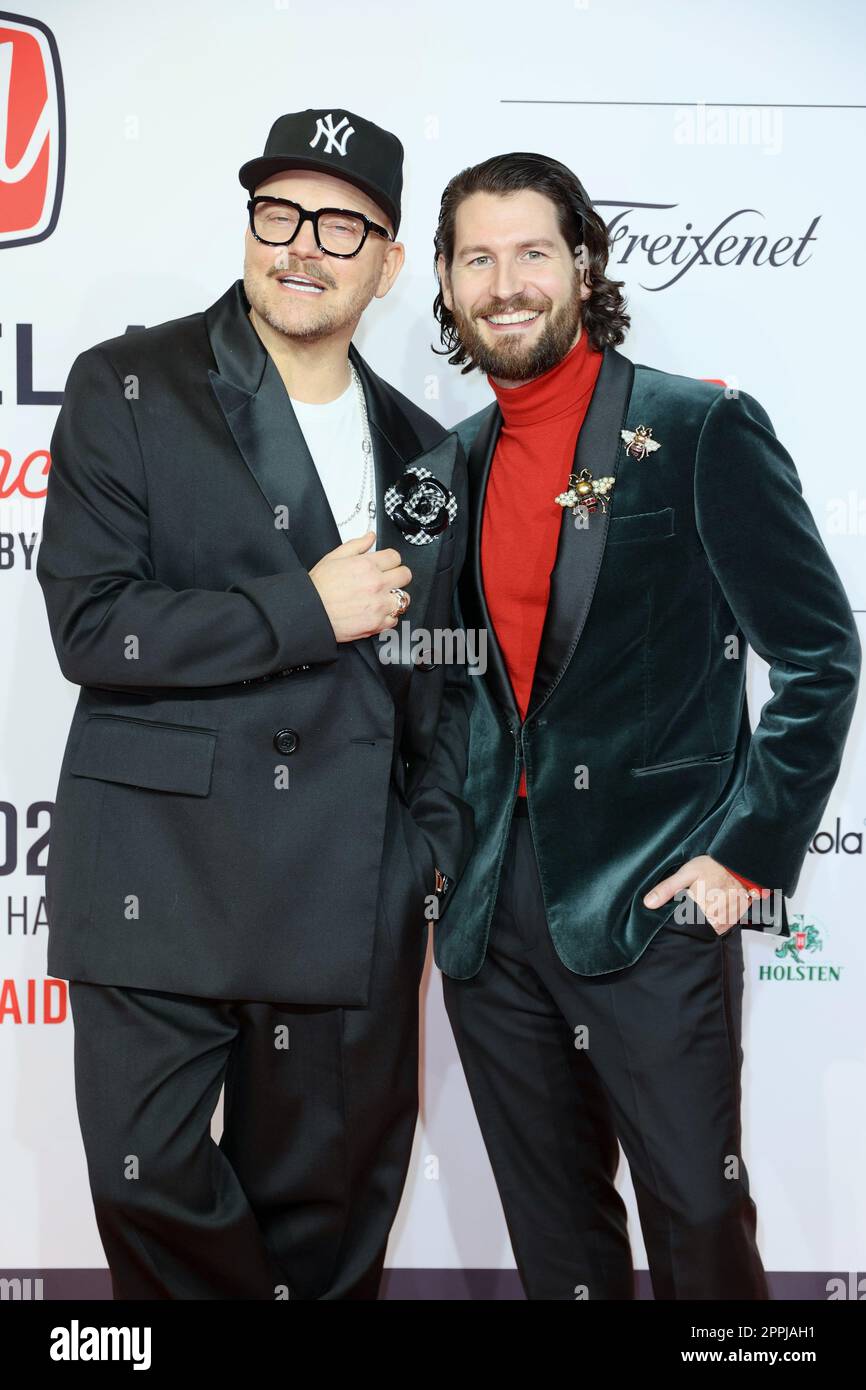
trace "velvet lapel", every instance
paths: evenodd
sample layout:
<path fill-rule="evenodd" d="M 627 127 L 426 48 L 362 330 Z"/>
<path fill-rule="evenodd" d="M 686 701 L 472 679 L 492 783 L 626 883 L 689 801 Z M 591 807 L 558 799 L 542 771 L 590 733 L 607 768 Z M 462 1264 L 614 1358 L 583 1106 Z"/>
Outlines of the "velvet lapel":
<path fill-rule="evenodd" d="M 571 510 L 563 509 L 556 559 L 551 576 L 550 593 L 527 717 L 537 712 L 564 673 L 578 643 L 591 604 L 607 536 L 608 516 L 599 512 L 591 516 L 585 529 L 575 528 Z M 466 628 L 487 630 L 488 668 L 486 678 L 490 692 L 516 727 L 521 722 L 503 654 L 496 637 L 483 588 L 481 564 L 481 531 L 486 487 L 502 423 L 501 412 L 496 404 L 480 427 L 468 457 L 471 531 L 469 552 L 460 587 L 461 610 Z M 594 477 L 615 476 L 619 459 L 620 431 L 624 424 L 634 375 L 634 364 L 611 348 L 607 348 L 575 451 L 574 469 L 590 468 Z"/>
<path fill-rule="evenodd" d="M 464 628 L 475 633 L 487 633 L 487 670 L 484 678 L 493 699 L 502 707 L 510 722 L 519 725 L 520 719 L 504 657 L 496 635 L 484 592 L 481 559 L 481 538 L 484 502 L 491 465 L 502 424 L 502 415 L 495 401 L 479 429 L 467 456 L 469 509 L 469 533 L 467 555 L 459 585 L 459 599 Z"/>
<path fill-rule="evenodd" d="M 607 537 L 609 517 L 599 509 L 589 517 L 587 527 L 575 527 L 571 510 L 564 507 L 556 558 L 551 577 L 549 599 L 526 718 L 535 714 L 552 692 L 565 671 L 578 644 L 592 602 Z M 574 472 L 588 468 L 594 477 L 615 476 L 622 451 L 620 432 L 624 426 L 634 377 L 634 364 L 609 346 L 605 351 L 599 375 L 576 444 Z M 614 485 L 610 502 L 615 502 L 616 490 Z"/>

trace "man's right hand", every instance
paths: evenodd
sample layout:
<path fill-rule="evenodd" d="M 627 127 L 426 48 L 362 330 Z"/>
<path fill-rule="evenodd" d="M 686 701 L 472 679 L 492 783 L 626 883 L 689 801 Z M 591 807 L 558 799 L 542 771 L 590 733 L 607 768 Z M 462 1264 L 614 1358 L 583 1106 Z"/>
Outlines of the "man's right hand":
<path fill-rule="evenodd" d="M 328 615 L 338 642 L 346 642 L 374 635 L 388 628 L 394 628 L 402 615 L 392 616 L 399 600 L 389 591 L 396 587 L 405 589 L 411 580 L 411 571 L 402 563 L 399 552 L 394 549 L 370 551 L 370 547 L 375 541 L 375 532 L 371 530 L 361 537 L 350 539 L 322 557 L 309 573 Z"/>

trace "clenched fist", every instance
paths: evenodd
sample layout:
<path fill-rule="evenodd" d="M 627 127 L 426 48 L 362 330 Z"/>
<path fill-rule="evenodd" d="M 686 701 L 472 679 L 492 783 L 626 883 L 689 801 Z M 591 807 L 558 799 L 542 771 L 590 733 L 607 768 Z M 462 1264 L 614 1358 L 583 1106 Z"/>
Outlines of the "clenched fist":
<path fill-rule="evenodd" d="M 399 605 L 397 597 L 389 591 L 393 588 L 406 588 L 412 577 L 411 571 L 402 563 L 399 552 L 394 549 L 369 551 L 375 540 L 375 532 L 371 530 L 361 537 L 350 539 L 322 557 L 309 573 L 328 615 L 338 642 L 346 642 L 370 636 L 397 625 L 398 617 L 391 616 Z"/>

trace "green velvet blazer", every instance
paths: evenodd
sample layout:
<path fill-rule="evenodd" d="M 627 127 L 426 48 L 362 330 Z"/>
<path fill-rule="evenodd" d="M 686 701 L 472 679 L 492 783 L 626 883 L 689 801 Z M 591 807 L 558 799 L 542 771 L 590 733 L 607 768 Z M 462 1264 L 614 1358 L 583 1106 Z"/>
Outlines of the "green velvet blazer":
<path fill-rule="evenodd" d="M 470 543 L 458 592 L 461 623 L 487 635 L 486 673 L 474 676 L 467 780 L 463 794 L 475 813 L 475 848 L 435 929 L 435 960 L 449 977 L 471 978 L 483 962 L 521 768 L 525 764 L 530 821 L 551 937 L 562 962 L 577 974 L 601 975 L 632 964 L 677 908 L 677 898 L 652 910 L 641 901 L 651 886 L 691 858 L 704 853 L 766 887 L 779 889 L 773 923 L 741 923 L 789 935 L 783 895 L 791 895 L 837 776 L 856 698 L 861 651 L 851 607 L 804 498 L 798 474 L 761 404 L 745 393 L 638 365 L 608 347 L 577 445 L 574 467 L 615 477 L 607 514 L 596 510 L 581 528 L 565 509 L 528 717 L 521 722 L 485 600 L 480 571 L 480 528 L 486 484 L 502 419 L 496 401 L 456 427 L 469 460 Z M 752 734 L 746 702 L 747 643 L 769 664 L 772 693 Z M 660 447 L 641 460 L 627 454 L 621 431 L 648 425 Z"/>

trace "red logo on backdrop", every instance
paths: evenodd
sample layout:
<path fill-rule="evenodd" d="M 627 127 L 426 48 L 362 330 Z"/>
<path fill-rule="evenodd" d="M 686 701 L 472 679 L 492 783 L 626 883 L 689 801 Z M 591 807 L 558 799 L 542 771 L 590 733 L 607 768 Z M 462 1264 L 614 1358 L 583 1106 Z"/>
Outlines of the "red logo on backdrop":
<path fill-rule="evenodd" d="M 39 21 L 0 11 L 0 248 L 23 245 L 45 239 L 53 231 L 58 219 L 63 186 L 65 155 L 65 120 L 62 78 L 57 47 L 53 34 Z"/>

